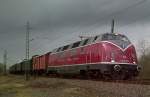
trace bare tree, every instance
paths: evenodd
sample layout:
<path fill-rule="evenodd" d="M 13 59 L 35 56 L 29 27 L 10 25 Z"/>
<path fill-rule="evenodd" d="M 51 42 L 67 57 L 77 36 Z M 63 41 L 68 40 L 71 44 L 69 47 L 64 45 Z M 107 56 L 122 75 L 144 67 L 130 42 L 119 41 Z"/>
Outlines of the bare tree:
<path fill-rule="evenodd" d="M 1 62 L 0 65 L 0 73 L 4 72 L 3 71 L 3 68 L 4 66 Z"/>
<path fill-rule="evenodd" d="M 150 58 L 150 53 L 149 49 L 150 51 L 149 46 L 150 48 L 148 41 L 144 40 L 140 40 L 138 45 L 138 49 L 140 53 L 140 56 L 139 63 L 142 67 L 141 76 L 143 78 L 150 78 L 148 77 L 149 75 L 150 70 L 149 67 L 150 69 L 149 63 L 150 65 L 150 60 L 149 62 Z"/>
<path fill-rule="evenodd" d="M 143 59 L 149 52 L 149 46 L 148 41 L 143 39 L 144 40 L 140 40 L 138 43 L 138 50 L 140 53 L 140 55 Z"/>

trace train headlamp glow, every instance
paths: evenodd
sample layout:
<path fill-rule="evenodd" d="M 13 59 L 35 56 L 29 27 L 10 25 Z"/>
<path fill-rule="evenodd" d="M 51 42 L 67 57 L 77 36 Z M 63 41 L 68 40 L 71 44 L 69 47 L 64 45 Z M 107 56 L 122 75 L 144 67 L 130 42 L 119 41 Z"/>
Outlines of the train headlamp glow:
<path fill-rule="evenodd" d="M 115 62 L 115 55 L 113 51 L 111 54 L 111 62 Z"/>
<path fill-rule="evenodd" d="M 115 36 L 116 34 L 116 36 L 120 34 L 116 33 L 114 33 Z"/>
<path fill-rule="evenodd" d="M 111 60 L 111 62 L 115 62 L 115 60 Z"/>

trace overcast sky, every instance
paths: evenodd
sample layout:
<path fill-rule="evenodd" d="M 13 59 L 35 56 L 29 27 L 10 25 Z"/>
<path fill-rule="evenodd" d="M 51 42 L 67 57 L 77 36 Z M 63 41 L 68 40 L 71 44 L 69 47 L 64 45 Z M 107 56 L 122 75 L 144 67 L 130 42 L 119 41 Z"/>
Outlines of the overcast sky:
<path fill-rule="evenodd" d="M 125 34 L 137 48 L 138 41 L 144 39 L 149 40 L 150 34 L 150 0 L 0 0 L 0 56 L 1 54 L 0 60 L 2 63 L 3 59 L 3 50 L 7 48 L 8 54 L 8 63 L 14 63 L 19 61 L 25 58 L 25 36 L 26 30 L 25 25 L 28 20 L 32 29 L 30 31 L 30 37 L 33 41 L 30 42 L 30 56 L 37 54 L 43 54 L 50 51 L 55 48 L 63 45 L 69 43 L 80 40 L 79 35 L 92 36 L 107 32 L 110 32 L 110 24 L 113 17 L 116 21 L 115 26 L 115 32 Z"/>

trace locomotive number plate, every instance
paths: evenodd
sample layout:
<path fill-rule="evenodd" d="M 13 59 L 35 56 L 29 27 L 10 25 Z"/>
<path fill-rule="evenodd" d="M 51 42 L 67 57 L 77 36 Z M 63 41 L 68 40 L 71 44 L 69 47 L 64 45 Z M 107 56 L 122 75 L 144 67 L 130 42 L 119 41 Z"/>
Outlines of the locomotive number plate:
<path fill-rule="evenodd" d="M 130 61 L 126 60 L 121 60 L 122 63 L 128 63 Z"/>

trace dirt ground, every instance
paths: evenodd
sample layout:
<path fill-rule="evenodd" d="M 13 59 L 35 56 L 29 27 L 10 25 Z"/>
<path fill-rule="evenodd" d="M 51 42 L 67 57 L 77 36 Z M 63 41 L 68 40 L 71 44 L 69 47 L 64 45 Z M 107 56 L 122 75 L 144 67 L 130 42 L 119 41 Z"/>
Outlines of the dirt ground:
<path fill-rule="evenodd" d="M 0 97 L 150 97 L 150 85 L 143 85 L 129 84 L 113 83 L 96 81 L 84 80 L 70 79 L 52 78 L 39 77 L 35 79 L 36 78 L 31 78 L 29 82 L 28 80 L 27 83 L 24 79 L 24 76 L 8 75 L 6 76 L 0 76 Z"/>

